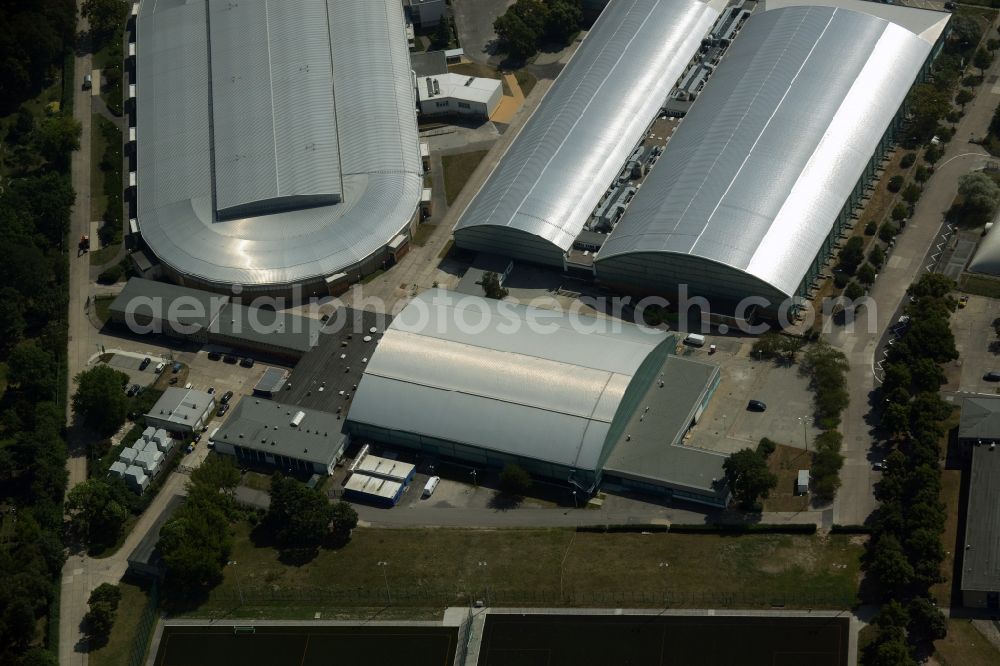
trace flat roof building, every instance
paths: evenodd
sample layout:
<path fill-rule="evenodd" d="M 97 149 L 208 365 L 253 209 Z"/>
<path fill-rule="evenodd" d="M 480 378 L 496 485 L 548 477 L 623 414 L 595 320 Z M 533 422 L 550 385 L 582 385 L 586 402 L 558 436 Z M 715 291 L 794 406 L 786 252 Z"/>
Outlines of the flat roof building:
<path fill-rule="evenodd" d="M 769 0 L 748 21 L 687 114 L 641 188 L 597 255 L 594 271 L 601 282 L 633 292 L 658 293 L 672 299 L 683 284 L 691 295 L 708 297 L 711 302 L 735 303 L 749 296 L 765 297 L 770 303 L 764 310 L 775 310 L 786 300 L 805 297 L 841 235 L 903 122 L 902 105 L 912 85 L 925 74 L 951 14 L 851 0 L 809 1 Z"/>
<path fill-rule="evenodd" d="M 406 484 L 386 478 L 372 476 L 358 472 L 354 472 L 345 483 L 343 495 L 345 499 L 353 501 L 361 501 L 383 506 L 393 506 L 400 500 Z"/>
<path fill-rule="evenodd" d="M 137 225 L 144 241 L 163 264 L 166 275 L 185 284 L 220 290 L 239 283 L 245 292 L 304 297 L 328 293 L 327 278 L 344 272 L 355 278 L 383 267 L 390 259 L 387 244 L 415 224 L 422 180 L 417 137 L 415 105 L 402 6 L 399 0 L 304 0 L 296 3 L 243 0 L 239 2 L 141 2 L 136 28 L 135 80 L 142 94 L 136 96 L 135 121 L 141 140 L 137 141 Z"/>
<path fill-rule="evenodd" d="M 419 108 L 422 115 L 428 116 L 441 114 L 474 115 L 486 118 L 491 117 L 502 97 L 502 83 L 497 79 L 477 77 L 452 73 L 418 77 L 417 82 L 417 93 Z"/>
<path fill-rule="evenodd" d="M 341 431 L 344 422 L 334 414 L 247 396 L 238 403 L 227 420 L 212 437 L 217 453 L 235 456 L 240 463 L 274 467 L 284 471 L 331 475 L 337 461 L 342 457 L 346 439 Z"/>
<path fill-rule="evenodd" d="M 534 475 L 593 491 L 604 476 L 616 483 L 711 504 L 725 503 L 726 493 L 720 484 L 722 456 L 677 445 L 707 403 L 719 379 L 718 367 L 672 356 L 677 341 L 674 336 L 616 321 L 550 311 L 434 289 L 415 297 L 393 320 L 368 362 L 347 416 L 347 428 L 353 438 L 403 447 L 474 466 L 498 468 L 514 462 Z M 645 399 L 656 393 L 655 404 Z"/>
<path fill-rule="evenodd" d="M 962 561 L 961 588 L 964 607 L 1000 610 L 1000 502 L 1000 448 L 996 445 L 1000 438 L 1000 397 L 974 397 L 963 399 L 959 433 L 960 442 L 971 447 L 972 457 L 970 469 L 964 545 L 960 550 Z"/>
<path fill-rule="evenodd" d="M 726 3 L 719 0 L 635 0 L 610 2 L 461 217 L 455 229 L 455 243 L 462 248 L 491 252 L 563 268 L 565 255 L 610 184 L 633 151 Z"/>
<path fill-rule="evenodd" d="M 207 392 L 191 389 L 168 387 L 144 418 L 146 425 L 171 432 L 184 434 L 200 431 L 208 421 L 216 404 L 215 397 Z"/>

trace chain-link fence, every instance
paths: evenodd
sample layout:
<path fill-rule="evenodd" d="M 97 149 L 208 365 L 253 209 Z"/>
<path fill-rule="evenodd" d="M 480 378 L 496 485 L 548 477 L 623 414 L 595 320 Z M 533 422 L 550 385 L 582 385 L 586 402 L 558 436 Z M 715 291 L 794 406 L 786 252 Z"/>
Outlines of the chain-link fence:
<path fill-rule="evenodd" d="M 409 606 L 422 607 L 467 606 L 480 602 L 486 605 L 512 607 L 599 607 L 674 608 L 744 608 L 847 609 L 857 603 L 854 594 L 841 594 L 818 590 L 734 589 L 726 592 L 678 590 L 562 590 L 538 588 L 525 590 L 485 587 L 474 589 L 438 589 L 419 586 L 406 589 L 392 589 L 388 591 L 383 587 L 342 589 L 323 588 L 293 589 L 242 586 L 242 597 L 235 592 L 214 593 L 215 600 L 224 604 L 255 606 L 310 604 L 339 607 L 364 606 Z"/>
<path fill-rule="evenodd" d="M 158 583 L 154 582 L 150 588 L 148 601 L 142 612 L 131 647 L 128 666 L 143 666 L 146 656 L 157 620 L 157 610 L 159 602 Z"/>

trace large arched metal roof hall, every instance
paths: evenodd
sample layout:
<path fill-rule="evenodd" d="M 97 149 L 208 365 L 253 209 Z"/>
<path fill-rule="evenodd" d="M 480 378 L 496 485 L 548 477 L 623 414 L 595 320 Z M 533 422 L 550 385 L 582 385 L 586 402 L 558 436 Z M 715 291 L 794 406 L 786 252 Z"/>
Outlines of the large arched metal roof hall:
<path fill-rule="evenodd" d="M 420 200 L 422 181 L 413 92 L 402 8 L 400 0 L 201 0 L 143 0 L 136 25 L 137 222 L 144 241 L 170 272 L 187 282 L 211 286 L 241 285 L 262 290 L 319 281 L 370 259 L 410 225 Z"/>
<path fill-rule="evenodd" d="M 454 231 L 458 246 L 510 255 L 559 266 L 595 206 L 640 139 L 713 24 L 725 2 L 693 0 L 612 0 L 464 213 Z"/>
<path fill-rule="evenodd" d="M 948 14 L 843 0 L 831 2 L 771 2 L 749 20 L 670 141 L 667 148 L 596 258 L 596 273 L 603 282 L 655 289 L 662 284 L 697 284 L 695 291 L 734 299 L 757 294 L 786 298 L 799 294 L 843 208 L 859 182 L 948 20 Z"/>

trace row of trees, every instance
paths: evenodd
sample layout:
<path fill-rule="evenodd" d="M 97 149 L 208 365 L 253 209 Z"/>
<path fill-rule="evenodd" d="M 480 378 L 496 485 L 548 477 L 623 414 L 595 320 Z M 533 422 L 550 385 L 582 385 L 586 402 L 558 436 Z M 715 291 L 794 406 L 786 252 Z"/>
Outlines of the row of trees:
<path fill-rule="evenodd" d="M 66 323 L 68 268 L 65 243 L 74 196 L 68 172 L 71 152 L 79 147 L 80 126 L 68 114 L 52 109 L 44 116 L 21 105 L 57 80 L 73 45 L 76 14 L 73 0 L 0 3 L 0 114 L 17 113 L 3 127 L 0 173 L 5 184 L 0 196 L 0 371 L 6 370 L 6 389 L 0 389 L 0 574 L 0 663 L 22 666 L 57 663 L 54 654 L 43 647 L 37 637 L 41 619 L 50 614 L 64 561 L 62 537 L 63 497 L 67 486 L 63 360 L 67 342 Z M 54 648 L 54 624 L 50 624 L 50 633 L 45 643 Z"/>
<path fill-rule="evenodd" d="M 500 43 L 500 48 L 514 60 L 522 61 L 536 54 L 540 46 L 546 43 L 565 45 L 582 28 L 583 14 L 580 0 L 517 0 L 506 12 L 494 21 L 494 28 Z"/>
<path fill-rule="evenodd" d="M 872 518 L 873 532 L 863 563 L 873 590 L 884 603 L 875 622 L 876 636 L 863 657 L 869 666 L 916 664 L 914 655 L 929 651 L 929 642 L 944 637 L 947 623 L 930 598 L 930 587 L 942 580 L 941 570 L 944 554 L 941 538 L 946 518 L 945 507 L 940 501 L 940 440 L 945 433 L 943 423 L 952 410 L 937 394 L 944 377 L 940 364 L 958 358 L 949 321 L 956 304 L 950 295 L 955 283 L 941 274 L 927 274 L 907 290 L 913 301 L 906 307 L 912 323 L 889 351 L 882 390 L 885 405 L 880 424 L 894 450 L 887 456 L 885 472 L 875 491 L 881 503 Z"/>
<path fill-rule="evenodd" d="M 271 480 L 271 501 L 263 526 L 268 530 L 284 559 L 301 562 L 314 558 L 321 546 L 340 547 L 349 541 L 351 532 L 357 524 L 358 515 L 349 503 L 342 501 L 331 504 L 325 494 L 291 477 L 276 472 Z"/>
<path fill-rule="evenodd" d="M 119 586 L 106 583 L 103 583 L 92 591 L 88 600 L 89 608 L 83 619 L 83 624 L 91 648 L 99 647 L 107 643 L 109 637 L 115 621 L 118 607 L 122 594 Z"/>

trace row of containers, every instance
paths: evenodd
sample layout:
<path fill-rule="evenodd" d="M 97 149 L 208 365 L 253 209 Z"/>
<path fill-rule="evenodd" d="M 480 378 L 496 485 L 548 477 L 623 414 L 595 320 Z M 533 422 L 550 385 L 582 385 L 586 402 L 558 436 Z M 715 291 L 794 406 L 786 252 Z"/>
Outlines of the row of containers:
<path fill-rule="evenodd" d="M 150 482 L 160 471 L 165 461 L 165 457 L 175 444 L 166 430 L 147 427 L 138 440 L 130 446 L 123 449 L 120 453 L 117 461 L 112 464 L 109 470 L 109 475 L 123 479 L 131 490 L 140 494 L 148 488 Z"/>
<path fill-rule="evenodd" d="M 344 487 L 344 499 L 388 507 L 396 505 L 415 475 L 415 465 L 369 454 L 369 446 L 365 444 L 349 468 L 350 475 Z"/>

